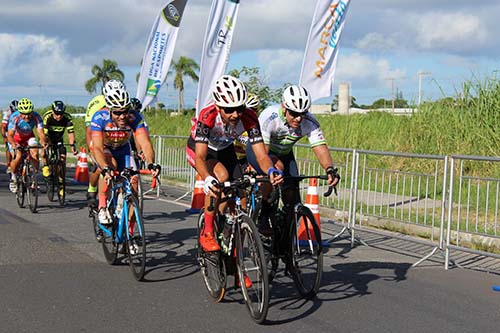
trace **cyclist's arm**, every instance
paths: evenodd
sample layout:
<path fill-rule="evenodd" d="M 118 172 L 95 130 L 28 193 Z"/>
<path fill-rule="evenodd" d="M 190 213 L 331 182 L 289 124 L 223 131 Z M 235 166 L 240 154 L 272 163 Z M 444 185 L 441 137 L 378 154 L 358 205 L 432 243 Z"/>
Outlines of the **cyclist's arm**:
<path fill-rule="evenodd" d="M 72 153 L 74 154 L 78 153 L 77 152 L 75 144 L 76 140 L 74 131 L 70 133 L 68 133 L 69 144 L 71 145 Z"/>
<path fill-rule="evenodd" d="M 206 179 L 207 177 L 212 175 L 208 169 L 207 166 L 206 162 L 206 158 L 208 153 L 208 143 L 201 142 L 197 142 L 195 145 L 195 166 L 196 170 L 201 177 L 202 179 Z"/>
<path fill-rule="evenodd" d="M 93 150 L 94 158 L 96 159 L 98 166 L 101 170 L 107 166 L 112 167 L 111 165 L 108 165 L 105 157 L 104 150 L 104 135 L 102 131 L 97 131 L 95 130 L 91 132 L 93 146 Z"/>
<path fill-rule="evenodd" d="M 138 129 L 134 134 L 134 135 L 136 146 L 141 148 L 143 153 L 146 160 L 147 165 L 148 165 L 155 162 L 155 153 L 150 140 L 147 130 L 143 129 Z"/>
<path fill-rule="evenodd" d="M 256 156 L 257 162 L 262 171 L 266 171 L 271 179 L 272 185 L 276 185 L 280 184 L 283 180 L 282 174 L 275 176 L 273 173 L 269 174 L 269 169 L 274 168 L 274 164 L 269 156 L 266 150 L 266 145 L 262 142 L 259 142 L 252 144 L 252 148 L 255 156 Z"/>
<path fill-rule="evenodd" d="M 314 153 L 316 155 L 321 166 L 326 170 L 330 167 L 333 167 L 333 162 L 327 145 L 325 144 L 321 144 L 323 145 L 319 145 L 312 148 Z M 337 179 L 333 179 L 330 175 L 328 181 L 329 185 L 335 185 L 338 181 Z"/>
<path fill-rule="evenodd" d="M 92 133 L 90 125 L 88 126 L 86 126 L 85 132 L 86 139 L 86 143 L 89 150 L 90 150 L 92 138 Z"/>
<path fill-rule="evenodd" d="M 7 131 L 7 139 L 13 149 L 16 147 L 16 143 L 14 139 L 15 131 L 14 129 L 11 129 Z"/>
<path fill-rule="evenodd" d="M 46 138 L 44 131 L 45 130 L 41 127 L 37 127 L 37 130 L 40 141 L 40 143 L 42 146 L 46 146 L 47 143 Z"/>

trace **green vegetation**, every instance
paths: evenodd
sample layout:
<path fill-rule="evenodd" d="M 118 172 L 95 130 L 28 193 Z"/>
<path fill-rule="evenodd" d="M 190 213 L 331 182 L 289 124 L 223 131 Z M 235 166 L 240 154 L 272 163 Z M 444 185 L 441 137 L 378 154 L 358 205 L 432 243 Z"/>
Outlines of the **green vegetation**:
<path fill-rule="evenodd" d="M 93 77 L 86 81 L 85 86 L 85 90 L 90 93 L 95 93 L 98 89 L 100 92 L 100 88 L 97 89 L 98 84 L 101 83 L 101 87 L 110 79 L 116 79 L 122 81 L 124 80 L 124 73 L 119 69 L 116 61 L 111 60 L 107 59 L 103 59 L 103 64 L 101 68 L 99 65 L 94 65 L 91 70 Z"/>

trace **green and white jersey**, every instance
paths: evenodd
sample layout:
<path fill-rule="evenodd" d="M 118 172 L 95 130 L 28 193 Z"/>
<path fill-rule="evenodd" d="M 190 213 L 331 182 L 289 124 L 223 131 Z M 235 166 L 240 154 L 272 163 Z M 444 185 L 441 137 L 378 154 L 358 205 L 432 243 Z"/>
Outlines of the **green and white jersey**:
<path fill-rule="evenodd" d="M 102 109 L 106 108 L 106 106 L 105 99 L 103 95 L 97 95 L 89 102 L 87 107 L 85 119 L 85 125 L 86 127 L 90 126 L 91 121 L 94 114 Z"/>
<path fill-rule="evenodd" d="M 271 152 L 279 156 L 288 154 L 292 149 L 294 144 L 299 141 L 302 137 L 307 136 L 310 144 L 313 147 L 324 144 L 326 144 L 326 140 L 320 128 L 320 124 L 317 120 L 311 113 L 307 112 L 304 116 L 298 128 L 292 128 L 287 123 L 281 105 L 272 105 L 264 110 L 259 117 L 259 121 L 264 141 L 264 143 L 269 145 Z"/>

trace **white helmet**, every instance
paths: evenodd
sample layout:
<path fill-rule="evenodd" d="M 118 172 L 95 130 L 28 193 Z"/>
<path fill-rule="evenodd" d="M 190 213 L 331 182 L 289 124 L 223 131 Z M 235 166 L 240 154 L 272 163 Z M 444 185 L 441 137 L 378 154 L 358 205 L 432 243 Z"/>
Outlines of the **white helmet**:
<path fill-rule="evenodd" d="M 246 107 L 249 108 L 255 108 L 259 105 L 260 101 L 258 96 L 254 94 L 249 94 L 246 103 Z"/>
<path fill-rule="evenodd" d="M 286 88 L 283 92 L 282 98 L 282 102 L 285 108 L 295 112 L 304 113 L 308 111 L 311 105 L 311 98 L 307 90 L 303 87 L 295 85 L 293 85 Z"/>
<path fill-rule="evenodd" d="M 103 93 L 107 107 L 110 108 L 126 108 L 130 103 L 130 98 L 128 93 L 125 89 L 124 85 L 121 81 L 115 80 L 110 80 L 105 83 L 103 89 Z"/>
<path fill-rule="evenodd" d="M 213 87 L 212 94 L 216 105 L 222 107 L 238 107 L 244 105 L 247 99 L 247 93 L 245 85 L 238 79 L 234 77 L 228 75 L 224 75 L 215 82 Z"/>

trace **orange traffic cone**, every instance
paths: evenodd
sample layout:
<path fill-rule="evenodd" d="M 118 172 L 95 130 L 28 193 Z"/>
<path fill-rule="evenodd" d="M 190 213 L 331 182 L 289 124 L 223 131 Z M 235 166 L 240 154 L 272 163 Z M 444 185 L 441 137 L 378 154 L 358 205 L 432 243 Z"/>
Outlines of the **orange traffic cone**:
<path fill-rule="evenodd" d="M 89 171 L 86 150 L 83 146 L 80 150 L 80 152 L 75 172 L 74 183 L 79 184 L 87 185 L 89 182 Z"/>
<path fill-rule="evenodd" d="M 315 218 L 317 225 L 321 231 L 320 224 L 319 203 L 318 188 L 318 182 L 317 178 L 311 178 L 306 197 L 305 204 L 312 212 Z M 308 240 L 307 233 L 305 229 L 304 222 L 302 222 L 299 227 L 299 231 L 298 232 L 299 236 L 299 240 Z M 316 240 L 316 238 L 311 225 L 308 223 L 308 228 L 310 232 L 312 240 Z"/>
<path fill-rule="evenodd" d="M 203 207 L 204 205 L 205 196 L 204 189 L 204 181 L 198 173 L 196 173 L 196 177 L 195 186 L 193 192 L 191 208 L 186 210 L 186 212 L 191 213 L 199 213 Z"/>

